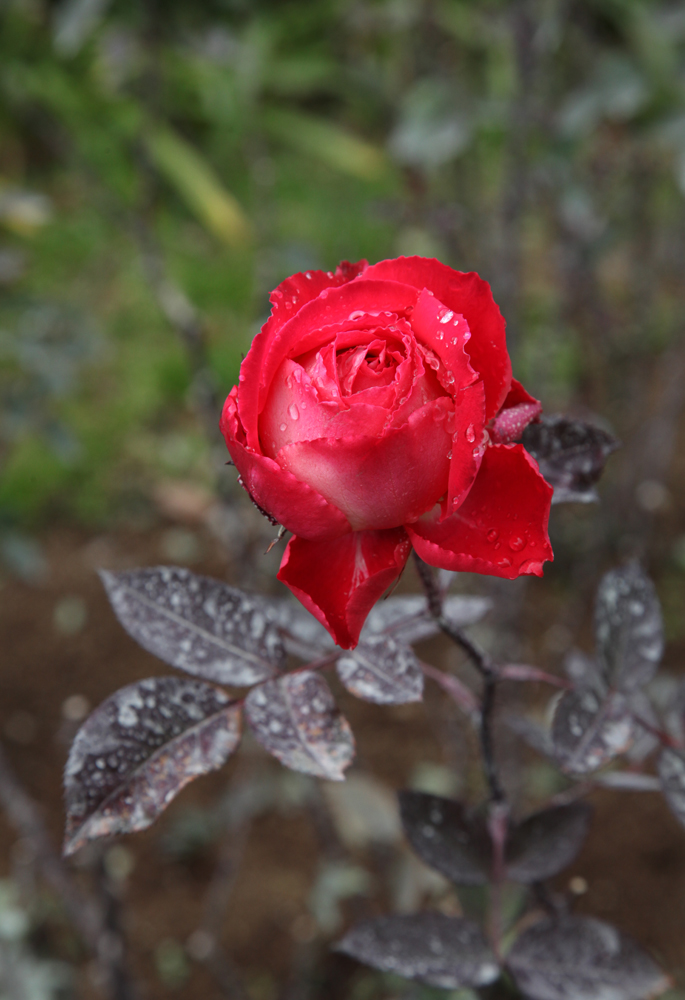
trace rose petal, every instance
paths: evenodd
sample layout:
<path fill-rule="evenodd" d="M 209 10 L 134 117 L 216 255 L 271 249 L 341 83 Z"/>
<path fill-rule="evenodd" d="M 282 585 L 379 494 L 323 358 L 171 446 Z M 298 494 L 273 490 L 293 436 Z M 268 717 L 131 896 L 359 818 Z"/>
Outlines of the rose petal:
<path fill-rule="evenodd" d="M 540 474 L 536 463 L 521 445 L 494 445 L 486 449 L 478 475 L 465 501 L 455 514 L 440 522 L 438 508 L 414 524 L 406 524 L 406 529 L 419 556 L 430 565 L 454 571 L 476 572 L 511 579 L 523 574 L 542 575 L 542 563 L 553 558 L 547 530 L 552 490 Z"/>
<path fill-rule="evenodd" d="M 496 443 L 509 443 L 518 439 L 527 425 L 538 417 L 542 411 L 542 404 L 529 394 L 517 380 L 512 379 L 511 388 L 500 412 L 493 420 L 491 430 L 492 440 Z"/>
<path fill-rule="evenodd" d="M 468 343 L 471 338 L 470 330 L 463 316 L 455 313 L 444 305 L 435 296 L 424 289 L 419 296 L 411 318 L 412 329 L 419 340 L 432 349 L 444 365 L 437 373 L 440 381 L 450 394 L 454 394 L 462 388 L 471 384 L 478 379 L 478 375 L 471 366 L 468 353 Z"/>
<path fill-rule="evenodd" d="M 416 410 L 401 427 L 388 430 L 382 437 L 367 436 L 361 406 L 350 411 L 350 416 L 359 414 L 359 426 L 348 437 L 337 440 L 321 439 L 289 445 L 279 452 L 278 461 L 296 477 L 311 484 L 318 492 L 346 514 L 355 531 L 392 528 L 417 518 L 432 507 L 445 492 L 450 466 L 449 452 L 452 446 L 452 428 L 450 422 L 454 403 L 444 395 Z"/>
<path fill-rule="evenodd" d="M 461 506 L 473 485 L 481 465 L 484 449 L 483 445 L 485 417 L 484 388 L 482 381 L 463 389 L 455 398 L 454 425 L 454 433 L 451 450 L 451 458 L 447 496 L 443 509 L 443 517 L 447 517 Z"/>
<path fill-rule="evenodd" d="M 467 348 L 472 368 L 482 377 L 485 384 L 486 420 L 491 419 L 500 409 L 508 393 L 511 380 L 511 366 L 506 346 L 505 324 L 498 307 L 493 300 L 490 286 L 474 272 L 468 273 L 458 272 L 436 260 L 418 257 L 401 257 L 395 260 L 385 260 L 369 267 L 363 273 L 363 282 L 380 279 L 405 283 L 419 289 L 428 288 L 449 309 L 465 317 L 472 335 Z"/>
<path fill-rule="evenodd" d="M 295 537 L 290 540 L 285 551 L 278 576 L 301 602 L 328 630 L 338 645 L 347 649 L 356 646 L 363 625 L 373 605 L 400 575 L 412 548 L 404 530 L 400 529 L 356 532 L 332 541 L 314 542 Z"/>
<path fill-rule="evenodd" d="M 315 490 L 297 479 L 270 458 L 250 451 L 245 444 L 245 435 L 238 416 L 234 388 L 226 401 L 221 420 L 221 429 L 233 461 L 241 477 L 243 485 L 255 503 L 266 513 L 291 531 L 305 539 L 319 540 L 337 537 L 352 530 L 344 514 Z"/>
<path fill-rule="evenodd" d="M 404 316 L 412 309 L 418 296 L 416 288 L 389 281 L 377 281 L 367 282 L 361 277 L 341 287 L 324 288 L 317 298 L 304 304 L 297 314 L 275 333 L 265 328 L 255 339 L 241 367 L 239 383 L 238 403 L 240 415 L 250 447 L 258 449 L 258 416 L 262 412 L 276 371 L 285 358 L 301 356 L 329 341 L 330 333 L 326 328 L 348 320 L 355 321 L 369 312 L 376 323 L 377 314 L 388 313 Z"/>

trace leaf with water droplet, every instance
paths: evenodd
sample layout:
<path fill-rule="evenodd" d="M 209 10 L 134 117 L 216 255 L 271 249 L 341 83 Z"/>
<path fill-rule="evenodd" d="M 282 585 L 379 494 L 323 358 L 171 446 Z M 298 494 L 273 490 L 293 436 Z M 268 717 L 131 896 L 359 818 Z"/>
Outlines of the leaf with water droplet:
<path fill-rule="evenodd" d="M 491 842 L 483 817 L 470 812 L 465 805 L 457 801 L 426 793 L 405 790 L 399 792 L 400 814 L 405 833 L 412 846 L 422 860 L 452 881 L 461 885 L 482 885 L 488 881 L 491 864 Z"/>
<path fill-rule="evenodd" d="M 147 828 L 188 782 L 221 766 L 236 748 L 240 738 L 241 710 L 221 689 L 197 680 L 172 677 L 162 677 L 143 680 L 117 691 L 93 712 L 79 730 L 72 745 L 65 770 L 65 792 L 67 819 L 64 852 L 70 855 L 91 839 L 140 830 Z"/>
<path fill-rule="evenodd" d="M 425 912 L 416 914 L 388 916 L 362 922 L 353 927 L 337 945 L 336 949 L 365 964 L 377 969 L 445 989 L 486 986 L 499 976 L 499 968 L 495 957 L 478 926 L 470 921 L 434 912 Z"/>
<path fill-rule="evenodd" d="M 399 642 L 411 644 L 427 639 L 439 633 L 439 626 L 428 610 L 426 598 L 422 595 L 404 595 L 379 601 L 371 610 L 361 634 L 362 640 L 386 632 Z M 488 598 L 475 596 L 453 595 L 445 598 L 443 605 L 443 614 L 451 624 L 458 628 L 473 624 L 481 620 L 492 607 L 492 601 Z"/>
<path fill-rule="evenodd" d="M 668 978 L 642 949 L 630 938 L 608 924 L 593 918 L 568 915 L 542 920 L 525 930 L 516 940 L 507 957 L 507 964 L 521 992 L 531 1000 L 640 1000 L 661 993 L 668 985 Z"/>
<path fill-rule="evenodd" d="M 592 807 L 586 802 L 575 802 L 570 804 L 544 809 L 529 816 L 521 822 L 513 826 L 507 840 L 505 854 L 507 876 L 516 881 L 531 883 L 552 877 L 569 865 L 578 853 L 587 835 L 592 814 Z"/>
<path fill-rule="evenodd" d="M 521 440 L 525 448 L 538 462 L 542 476 L 554 488 L 553 503 L 570 502 L 593 502 L 598 499 L 594 486 L 600 478 L 609 455 L 619 447 L 619 441 L 606 431 L 588 422 L 574 420 L 558 415 L 543 415 L 538 421 L 529 424 L 523 432 Z"/>
<path fill-rule="evenodd" d="M 344 771 L 354 758 L 354 739 L 348 722 L 340 712 L 325 680 L 313 671 L 299 670 L 253 688 L 245 700 L 245 712 L 259 742 L 285 765 L 294 770 L 332 780 L 344 780 Z"/>
<path fill-rule="evenodd" d="M 341 681 L 351 693 L 364 700 L 379 704 L 403 704 L 423 700 L 423 674 L 419 661 L 411 648 L 386 635 L 370 636 L 366 641 L 361 641 L 353 651 L 346 652 L 337 660 L 337 671 Z"/>
<path fill-rule="evenodd" d="M 117 617 L 128 633 L 143 647 L 174 667 L 215 682 L 238 686 L 251 685 L 274 675 L 284 665 L 285 653 L 278 630 L 267 619 L 257 600 L 219 581 L 192 573 L 187 569 L 175 567 L 155 567 L 118 573 L 101 570 L 101 577 Z"/>
<path fill-rule="evenodd" d="M 566 692 L 557 703 L 553 718 L 551 731 L 555 756 L 564 771 L 575 774 L 585 774 L 598 769 L 629 748 L 634 737 L 634 726 L 628 700 L 619 693 L 613 693 L 603 700 L 592 690 Z"/>
<path fill-rule="evenodd" d="M 595 606 L 595 625 L 598 659 L 609 685 L 624 691 L 631 691 L 648 683 L 654 677 L 663 652 L 664 638 L 660 603 L 652 582 L 636 562 L 608 572 L 603 578 L 598 589 Z"/>

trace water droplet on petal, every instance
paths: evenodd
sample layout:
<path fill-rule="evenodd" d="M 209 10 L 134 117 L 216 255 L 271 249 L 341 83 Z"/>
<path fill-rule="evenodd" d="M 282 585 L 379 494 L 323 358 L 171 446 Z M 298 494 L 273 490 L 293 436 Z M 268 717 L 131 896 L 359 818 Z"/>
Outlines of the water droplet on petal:
<path fill-rule="evenodd" d="M 447 312 L 440 317 L 439 322 L 442 324 L 446 324 L 452 319 L 454 315 L 453 311 L 448 310 Z"/>
<path fill-rule="evenodd" d="M 505 569 L 511 567 L 512 563 L 509 559 L 505 557 L 497 561 L 496 565 L 500 568 Z"/>
<path fill-rule="evenodd" d="M 441 342 L 444 338 L 444 331 L 440 331 L 436 334 L 436 339 Z"/>
<path fill-rule="evenodd" d="M 305 275 L 306 279 L 311 280 L 312 278 L 312 276 L 310 272 L 306 272 Z"/>
<path fill-rule="evenodd" d="M 349 314 L 348 319 L 350 321 L 355 321 L 362 318 L 365 315 L 363 310 L 356 310 Z"/>
<path fill-rule="evenodd" d="M 519 536 L 512 536 L 509 540 L 509 546 L 512 550 L 516 552 L 521 551 L 525 547 L 526 543 L 525 539 Z"/>
<path fill-rule="evenodd" d="M 469 443 L 473 443 L 476 437 L 475 430 L 473 424 L 469 424 L 467 428 L 465 433 L 466 439 Z"/>
<path fill-rule="evenodd" d="M 297 407 L 293 402 L 288 408 L 288 412 L 292 420 L 297 420 L 299 417 L 299 412 Z"/>
<path fill-rule="evenodd" d="M 285 432 L 287 428 L 287 426 L 285 423 L 281 423 L 279 428 L 281 432 Z"/>
<path fill-rule="evenodd" d="M 492 544 L 498 540 L 499 534 L 497 530 L 493 528 L 488 531 L 486 535 L 487 541 Z"/>
<path fill-rule="evenodd" d="M 447 454 L 448 461 L 449 460 L 451 460 L 453 456 L 453 453 L 451 449 Z"/>

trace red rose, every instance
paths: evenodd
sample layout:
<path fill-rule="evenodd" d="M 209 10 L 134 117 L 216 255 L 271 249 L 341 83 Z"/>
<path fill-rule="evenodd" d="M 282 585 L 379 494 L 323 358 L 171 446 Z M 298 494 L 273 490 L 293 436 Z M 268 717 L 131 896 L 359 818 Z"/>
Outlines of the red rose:
<path fill-rule="evenodd" d="M 271 295 L 273 310 L 241 366 L 240 379 L 227 398 L 220 425 L 243 485 L 258 506 L 295 535 L 288 543 L 278 576 L 344 648 L 354 647 L 371 606 L 400 575 L 412 546 L 428 564 L 448 569 L 475 572 L 513 579 L 522 574 L 541 575 L 543 561 L 553 558 L 547 528 L 552 491 L 521 444 L 510 444 L 540 412 L 540 405 L 512 378 L 503 320 L 487 283 L 476 274 L 457 272 L 435 260 L 413 257 L 377 263 L 341 264 L 335 273 L 314 271 L 289 277 Z"/>

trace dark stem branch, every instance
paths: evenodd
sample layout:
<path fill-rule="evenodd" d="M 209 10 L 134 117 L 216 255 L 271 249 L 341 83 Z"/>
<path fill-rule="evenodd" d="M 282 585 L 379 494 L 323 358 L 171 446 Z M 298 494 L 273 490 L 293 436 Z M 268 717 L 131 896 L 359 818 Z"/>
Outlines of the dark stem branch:
<path fill-rule="evenodd" d="M 484 770 L 492 802 L 497 803 L 505 803 L 505 795 L 498 776 L 494 755 L 492 727 L 497 681 L 499 676 L 497 668 L 485 652 L 460 629 L 454 625 L 444 616 L 442 611 L 443 595 L 438 586 L 432 569 L 414 553 L 415 563 L 426 594 L 429 609 L 442 631 L 467 654 L 483 679 L 483 690 L 479 728 Z"/>

